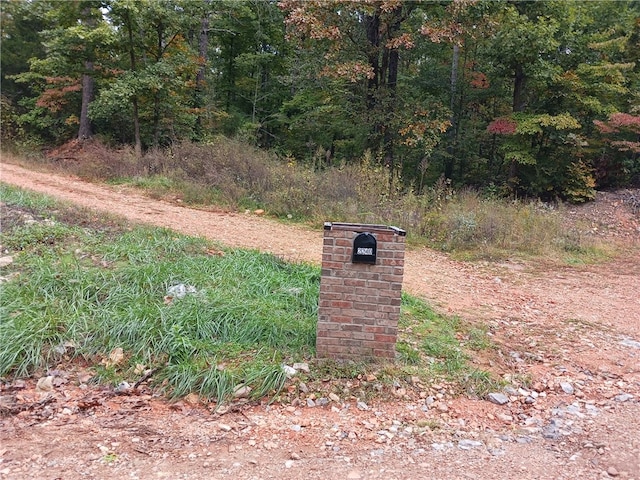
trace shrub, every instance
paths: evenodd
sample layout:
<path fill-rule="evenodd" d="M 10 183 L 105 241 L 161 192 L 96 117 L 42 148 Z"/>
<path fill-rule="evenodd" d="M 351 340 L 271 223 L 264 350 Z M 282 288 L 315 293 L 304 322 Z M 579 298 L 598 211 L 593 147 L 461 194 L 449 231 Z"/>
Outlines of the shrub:
<path fill-rule="evenodd" d="M 81 145 L 73 142 L 49 154 L 49 164 L 87 178 L 104 180 L 131 181 L 157 197 L 175 196 L 190 204 L 216 204 L 232 208 L 262 208 L 272 215 L 320 224 L 324 221 L 341 221 L 396 225 L 408 231 L 410 241 L 424 243 L 439 249 L 484 257 L 512 255 L 515 251 L 524 254 L 563 253 L 567 235 L 559 214 L 560 207 L 552 207 L 538 202 L 516 201 L 483 195 L 474 190 L 456 191 L 448 180 L 440 179 L 431 188 L 423 188 L 419 194 L 410 189 L 402 189 L 398 180 L 390 186 L 388 170 L 379 164 L 366 151 L 359 163 L 343 164 L 320 169 L 296 162 L 289 157 L 281 158 L 233 139 L 218 136 L 206 144 L 183 142 L 166 149 L 149 150 L 141 159 L 136 159 L 131 149 L 112 149 L 95 140 Z M 592 191 L 588 173 L 585 169 L 585 182 L 566 194 L 575 200 L 588 198 Z M 583 249 L 587 237 L 574 234 L 570 237 L 580 239 L 581 244 L 572 244 L 572 251 Z"/>

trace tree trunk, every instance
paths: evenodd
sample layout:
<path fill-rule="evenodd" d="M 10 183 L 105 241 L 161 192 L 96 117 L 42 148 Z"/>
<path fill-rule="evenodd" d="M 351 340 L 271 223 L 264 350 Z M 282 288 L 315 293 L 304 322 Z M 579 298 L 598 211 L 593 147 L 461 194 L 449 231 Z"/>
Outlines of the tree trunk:
<path fill-rule="evenodd" d="M 135 154 L 136 158 L 140 158 L 142 155 L 142 145 L 140 131 L 139 114 L 137 93 L 136 95 L 135 92 L 131 99 L 132 103 L 133 111 L 134 136 L 135 140 Z M 133 36 L 132 25 L 129 11 L 127 14 L 126 19 L 128 34 L 129 46 L 130 64 L 132 73 L 136 71 L 136 59 Z"/>
<path fill-rule="evenodd" d="M 160 91 L 156 90 L 154 94 L 153 99 L 153 114 L 152 121 L 153 141 L 152 145 L 156 148 L 159 147 L 160 141 L 160 133 L 161 106 Z M 155 60 L 156 64 L 162 60 L 163 52 L 163 47 L 164 25 L 162 21 L 159 21 L 156 27 L 156 49 Z"/>
<path fill-rule="evenodd" d="M 228 80 L 226 100 L 226 111 L 229 112 L 230 111 L 232 102 L 235 101 L 235 72 L 234 49 L 234 38 L 235 37 L 231 36 L 229 42 L 229 57 L 227 62 L 228 76 Z"/>
<path fill-rule="evenodd" d="M 457 122 L 456 105 L 456 99 L 458 78 L 459 60 L 459 46 L 454 42 L 451 66 L 450 87 L 450 106 L 451 114 L 450 118 L 451 126 L 449 132 L 449 140 L 447 148 L 447 155 L 444 166 L 444 172 L 445 178 L 452 178 L 454 167 L 455 146 Z"/>
<path fill-rule="evenodd" d="M 82 96 L 78 135 L 78 141 L 84 141 L 92 137 L 91 123 L 88 114 L 89 105 L 93 101 L 95 94 L 94 77 L 93 79 L 95 53 L 91 44 L 88 44 L 84 63 L 85 71 L 82 77 Z M 81 15 L 81 23 L 85 24 L 88 28 L 95 28 L 96 20 L 92 13 L 90 5 L 86 5 L 82 10 Z"/>
<path fill-rule="evenodd" d="M 513 112 L 520 112 L 524 111 L 525 105 L 525 97 L 524 95 L 527 77 L 523 70 L 523 66 L 518 64 L 515 68 L 514 80 L 513 103 L 513 107 L 512 105 Z"/>
<path fill-rule="evenodd" d="M 204 97 L 206 85 L 206 69 L 208 62 L 208 42 L 209 20 L 208 14 L 205 14 L 201 21 L 201 26 L 198 43 L 199 58 L 200 64 L 196 77 L 196 85 L 194 91 L 194 107 L 198 113 L 196 119 L 196 131 L 199 138 L 203 129 L 203 115 L 202 111 L 205 104 Z"/>
<path fill-rule="evenodd" d="M 142 145 L 140 133 L 140 128 L 138 106 L 138 100 L 136 95 L 132 99 L 134 128 L 135 144 L 134 150 L 136 158 L 141 158 L 142 154 Z"/>
<path fill-rule="evenodd" d="M 199 55 L 201 64 L 196 77 L 196 88 L 200 93 L 204 90 L 206 67 L 208 60 L 208 41 L 209 21 L 208 14 L 201 19 L 201 28 L 199 38 Z"/>
<path fill-rule="evenodd" d="M 396 98 L 396 92 L 399 61 L 399 52 L 396 48 L 389 50 L 389 56 L 387 84 L 389 99 L 388 107 L 391 112 L 384 112 L 384 116 L 390 120 L 385 121 L 384 132 L 384 147 L 385 162 L 389 169 L 389 189 L 391 194 L 393 186 L 393 180 L 395 172 L 394 137 L 390 123 L 391 115 L 395 106 Z"/>
<path fill-rule="evenodd" d="M 92 137 L 91 123 L 88 114 L 88 110 L 89 104 L 94 100 L 94 80 L 92 75 L 88 73 L 85 73 L 82 78 L 82 101 L 80 117 L 80 122 L 78 134 L 78 140 L 83 141 Z M 92 61 L 85 61 L 85 69 L 89 72 L 93 71 L 94 66 Z"/>
<path fill-rule="evenodd" d="M 365 16 L 364 22 L 368 44 L 367 45 L 368 50 L 367 53 L 369 65 L 372 71 L 372 75 L 367 82 L 366 100 L 367 112 L 366 118 L 370 125 L 370 132 L 368 142 L 368 146 L 375 154 L 381 147 L 381 135 L 383 131 L 383 127 L 380 115 L 381 114 L 379 106 L 380 100 L 379 95 L 379 91 L 381 79 L 380 70 L 380 18 L 377 12 L 374 14 Z"/>
<path fill-rule="evenodd" d="M 367 56 L 373 75 L 368 81 L 367 88 L 367 107 L 372 126 L 370 146 L 373 150 L 380 153 L 385 166 L 389 169 L 389 189 L 392 190 L 396 164 L 394 153 L 395 133 L 393 129 L 392 121 L 396 107 L 396 93 L 399 65 L 399 48 L 389 48 L 387 42 L 395 37 L 400 28 L 403 18 L 403 6 L 395 7 L 390 19 L 382 23 L 384 19 L 380 11 L 364 16 L 364 23 L 368 44 Z"/>
<path fill-rule="evenodd" d="M 522 65 L 518 64 L 515 68 L 514 79 L 513 102 L 512 109 L 514 113 L 521 112 L 525 110 L 525 87 L 527 78 Z M 513 192 L 516 190 L 518 181 L 517 177 L 518 173 L 518 165 L 516 161 L 512 160 L 509 167 L 508 178 L 507 182 Z"/>
<path fill-rule="evenodd" d="M 373 76 L 368 80 L 367 97 L 367 106 L 371 109 L 375 109 L 376 105 L 376 97 L 375 92 L 379 85 L 380 77 L 379 53 L 380 43 L 380 19 L 378 14 L 371 16 L 366 16 L 364 22 L 365 24 L 369 50 L 368 55 L 368 60 L 373 72 Z"/>

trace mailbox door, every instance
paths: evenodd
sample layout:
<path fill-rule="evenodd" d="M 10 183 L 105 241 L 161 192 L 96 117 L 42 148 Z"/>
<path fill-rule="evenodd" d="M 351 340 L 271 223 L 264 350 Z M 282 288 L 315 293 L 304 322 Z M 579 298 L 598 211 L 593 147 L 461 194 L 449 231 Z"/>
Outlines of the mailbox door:
<path fill-rule="evenodd" d="M 353 247 L 352 262 L 355 263 L 376 264 L 376 259 L 377 241 L 373 235 L 365 232 L 357 235 L 354 240 Z"/>

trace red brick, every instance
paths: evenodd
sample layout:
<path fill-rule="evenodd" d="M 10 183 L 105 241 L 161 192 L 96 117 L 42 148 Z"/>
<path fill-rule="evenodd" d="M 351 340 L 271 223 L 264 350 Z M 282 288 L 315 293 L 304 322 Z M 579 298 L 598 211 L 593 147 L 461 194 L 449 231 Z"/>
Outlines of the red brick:
<path fill-rule="evenodd" d="M 364 311 L 377 311 L 378 309 L 378 305 L 373 303 L 353 303 L 353 308 L 357 310 Z"/>
<path fill-rule="evenodd" d="M 365 280 L 379 280 L 380 274 L 374 271 L 364 270 L 358 270 L 358 268 L 366 267 L 366 265 L 360 264 L 353 264 L 353 266 L 349 265 L 342 270 L 340 270 L 340 275 L 346 279 L 348 278 L 352 279 Z"/>
<path fill-rule="evenodd" d="M 380 289 L 377 294 L 379 298 L 380 297 L 399 298 L 400 298 L 400 296 L 399 292 L 394 290 L 388 289 Z"/>
<path fill-rule="evenodd" d="M 326 269 L 342 270 L 343 269 L 345 264 L 344 262 L 326 261 L 322 263 L 322 267 Z"/>
<path fill-rule="evenodd" d="M 342 331 L 345 332 L 362 332 L 363 330 L 363 325 L 351 324 L 349 325 L 343 325 L 342 327 Z"/>
<path fill-rule="evenodd" d="M 337 293 L 340 292 L 338 293 L 348 294 L 353 292 L 353 287 L 345 286 L 341 285 L 333 288 L 333 291 Z"/>
<path fill-rule="evenodd" d="M 381 275 L 380 280 L 389 283 L 401 283 L 404 276 L 396 274 L 395 272 L 391 272 L 390 274 Z"/>
<path fill-rule="evenodd" d="M 363 331 L 365 332 L 372 333 L 388 333 L 387 331 L 387 327 L 375 325 L 367 325 L 363 327 Z"/>
<path fill-rule="evenodd" d="M 384 334 L 375 334 L 374 339 L 374 340 L 378 342 L 389 343 L 395 343 L 396 341 L 396 336 L 392 335 Z"/>
<path fill-rule="evenodd" d="M 380 350 L 376 349 L 375 351 L 374 349 L 374 355 L 377 357 L 384 358 L 395 359 L 396 355 L 395 350 Z"/>
<path fill-rule="evenodd" d="M 399 306 L 387 305 L 381 305 L 378 310 L 378 312 L 388 313 L 395 314 L 399 314 L 400 310 Z"/>
<path fill-rule="evenodd" d="M 344 299 L 347 300 L 349 299 L 342 296 L 346 294 L 344 294 L 337 292 L 333 292 L 332 290 L 328 289 L 324 293 L 321 289 L 321 296 L 323 300 L 340 300 Z"/>
<path fill-rule="evenodd" d="M 336 323 L 343 324 L 349 324 L 353 323 L 353 317 L 345 315 L 333 315 L 332 317 L 332 321 Z"/>

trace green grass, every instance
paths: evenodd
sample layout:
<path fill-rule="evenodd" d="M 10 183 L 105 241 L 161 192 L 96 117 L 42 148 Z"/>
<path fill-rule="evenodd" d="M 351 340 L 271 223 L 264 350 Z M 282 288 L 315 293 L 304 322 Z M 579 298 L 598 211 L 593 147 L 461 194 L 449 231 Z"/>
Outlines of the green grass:
<path fill-rule="evenodd" d="M 193 392 L 221 403 L 230 399 L 239 385 L 251 387 L 250 398 L 276 397 L 287 381 L 282 365 L 302 361 L 314 363 L 320 269 L 312 265 L 287 263 L 272 255 L 246 250 L 223 250 L 203 239 L 184 236 L 166 229 L 127 225 L 109 220 L 105 226 L 93 214 L 0 184 L 0 193 L 6 218 L 0 238 L 1 246 L 14 256 L 13 263 L 0 269 L 0 327 L 0 377 L 26 377 L 81 358 L 95 371 L 95 380 L 115 384 L 125 380 L 132 384 L 142 376 L 141 370 L 154 369 L 153 382 L 170 397 L 180 397 Z M 482 329 L 470 330 L 457 319 L 439 316 L 417 298 L 403 296 L 402 335 L 398 345 L 399 361 L 384 371 L 387 382 L 415 374 L 426 378 L 444 376 L 460 381 L 461 389 L 479 391 L 492 381 L 489 376 L 468 366 L 472 348 L 490 348 Z M 336 364 L 316 362 L 308 380 L 322 382 L 328 378 L 356 378 L 374 367 L 364 364 Z M 187 293 L 181 298 L 168 294 L 175 285 L 183 285 Z M 114 362 L 109 355 L 122 348 L 123 358 Z M 28 210 L 33 221 L 25 222 L 22 213 Z M 462 336 L 471 348 L 462 345 Z"/>
<path fill-rule="evenodd" d="M 461 390 L 468 394 L 481 397 L 500 386 L 489 373 L 473 367 L 471 361 L 475 352 L 492 350 L 494 346 L 484 326 L 464 322 L 458 318 L 439 315 L 423 302 L 414 297 L 403 295 L 403 313 L 399 325 L 401 333 L 398 348 L 401 357 L 413 369 L 413 373 L 425 377 L 442 375 L 458 384 Z"/>

